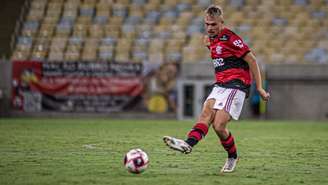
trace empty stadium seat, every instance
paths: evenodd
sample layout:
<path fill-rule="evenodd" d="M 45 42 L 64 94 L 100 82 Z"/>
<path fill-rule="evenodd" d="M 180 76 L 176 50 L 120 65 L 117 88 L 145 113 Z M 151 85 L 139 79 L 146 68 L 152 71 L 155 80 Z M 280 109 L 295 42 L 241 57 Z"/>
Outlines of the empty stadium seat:
<path fill-rule="evenodd" d="M 137 62 L 147 62 L 173 60 L 177 62 L 195 62 L 209 59 L 208 51 L 200 48 L 202 35 L 204 31 L 203 19 L 204 9 L 213 2 L 209 0 L 119 0 L 32 0 L 29 11 L 26 16 L 20 34 L 16 39 L 16 45 L 11 58 L 25 60 L 31 59 L 42 60 L 67 60 L 71 61 L 78 60 L 91 61 L 104 60 L 108 61 L 117 60 L 131 60 Z M 326 29 L 328 25 L 328 1 L 314 0 L 274 0 L 270 1 L 252 0 L 234 0 L 232 1 L 222 1 L 220 5 L 224 10 L 225 23 L 231 27 L 249 43 L 257 55 L 268 57 L 264 62 L 283 62 L 284 58 L 289 62 L 298 60 L 302 62 L 305 54 L 310 52 L 314 47 L 327 48 L 328 33 Z M 291 52 L 298 52 L 294 56 Z"/>

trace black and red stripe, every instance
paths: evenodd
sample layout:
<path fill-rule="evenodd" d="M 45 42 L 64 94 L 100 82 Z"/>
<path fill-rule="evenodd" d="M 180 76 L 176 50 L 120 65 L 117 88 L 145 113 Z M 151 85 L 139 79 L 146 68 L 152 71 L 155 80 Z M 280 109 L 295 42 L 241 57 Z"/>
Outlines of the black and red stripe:
<path fill-rule="evenodd" d="M 239 62 L 230 62 L 224 63 L 224 65 L 223 66 L 219 66 L 215 68 L 216 84 L 223 87 L 231 88 L 235 89 L 239 89 L 243 91 L 248 95 L 250 86 L 251 86 L 251 82 L 252 82 L 249 70 L 249 67 L 247 63 L 241 59 L 238 59 L 243 61 Z"/>
<path fill-rule="evenodd" d="M 188 139 L 186 141 L 190 146 L 194 146 L 195 145 L 202 139 L 207 135 L 208 131 L 208 125 L 204 123 L 196 123 L 193 127 L 191 131 L 188 134 Z"/>
<path fill-rule="evenodd" d="M 228 157 L 231 158 L 231 157 L 236 158 L 237 156 L 237 150 L 234 140 L 234 138 L 230 132 L 228 137 L 224 140 L 221 139 L 220 141 L 225 150 L 228 152 Z"/>
<path fill-rule="evenodd" d="M 252 79 L 251 78 L 250 71 L 248 63 L 243 58 L 250 52 L 251 52 L 247 44 L 235 33 L 228 28 L 224 28 L 217 36 L 209 39 L 210 43 L 210 47 L 209 48 L 211 52 L 211 56 L 215 68 L 216 84 L 222 87 L 228 88 L 239 89 L 246 93 L 246 97 L 248 96 L 251 83 Z"/>

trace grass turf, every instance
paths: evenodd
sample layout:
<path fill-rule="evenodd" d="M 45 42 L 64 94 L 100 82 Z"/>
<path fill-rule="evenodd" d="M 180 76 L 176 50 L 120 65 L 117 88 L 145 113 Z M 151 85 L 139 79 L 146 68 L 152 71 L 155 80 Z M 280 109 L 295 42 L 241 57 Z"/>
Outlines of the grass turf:
<path fill-rule="evenodd" d="M 132 184 L 136 185 L 165 184 L 169 185 L 230 184 L 234 185 L 277 184 L 309 184 L 313 185 L 328 184 L 328 123 L 302 122 L 247 121 L 232 122 L 229 126 L 235 137 L 240 157 L 239 165 L 234 173 L 221 175 L 218 173 L 227 155 L 219 144 L 215 133 L 211 130 L 205 140 L 201 141 L 190 155 L 184 155 L 168 149 L 162 141 L 162 135 L 169 135 L 184 138 L 194 122 L 170 121 L 116 120 L 80 119 L 0 119 L 0 185 L 33 184 L 51 185 L 66 184 L 106 184 L 115 185 Z M 150 158 L 149 168 L 143 174 L 137 175 L 128 173 L 123 166 L 123 155 L 132 148 L 142 148 L 147 152 Z"/>

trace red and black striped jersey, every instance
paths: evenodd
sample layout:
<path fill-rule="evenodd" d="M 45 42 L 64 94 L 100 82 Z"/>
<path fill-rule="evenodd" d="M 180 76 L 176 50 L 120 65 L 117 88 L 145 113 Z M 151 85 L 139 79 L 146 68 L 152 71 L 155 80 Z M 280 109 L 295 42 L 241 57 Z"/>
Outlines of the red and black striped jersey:
<path fill-rule="evenodd" d="M 227 28 L 224 28 L 219 35 L 208 39 L 210 43 L 209 47 L 211 54 L 212 61 L 214 65 L 215 71 L 216 80 L 216 84 L 220 86 L 230 88 L 239 89 L 243 91 L 248 95 L 249 90 L 251 83 L 251 78 L 248 64 L 243 58 L 246 54 L 250 52 L 249 48 L 239 36 L 232 31 Z"/>

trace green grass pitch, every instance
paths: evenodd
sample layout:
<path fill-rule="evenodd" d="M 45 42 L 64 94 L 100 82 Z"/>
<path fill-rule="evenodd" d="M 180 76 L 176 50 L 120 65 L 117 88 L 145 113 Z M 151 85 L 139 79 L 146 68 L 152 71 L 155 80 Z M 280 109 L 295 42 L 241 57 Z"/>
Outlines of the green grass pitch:
<path fill-rule="evenodd" d="M 219 185 L 241 185 L 245 184 L 254 185 L 258 184 L 269 185 L 294 185 L 298 184 L 321 185 L 328 185 L 328 123 L 320 122 L 249 121 L 232 122 L 229 126 L 236 139 L 240 160 L 235 172 L 231 174 L 220 175 L 219 171 L 225 160 L 226 154 L 218 143 L 217 137 L 211 129 L 207 137 L 196 146 L 190 155 L 182 154 L 168 149 L 162 141 L 162 136 L 169 135 L 184 138 L 186 134 L 193 125 L 193 121 L 135 120 L 79 119 L 0 119 L 0 185 L 9 185 L 25 184 L 32 185 L 67 185 L 75 184 L 88 185 L 92 184 L 121 185 L 127 184 L 140 185 Z M 123 155 L 132 148 L 141 148 L 147 152 L 150 158 L 150 164 L 147 170 L 142 174 L 137 175 L 128 173 L 123 166 Z"/>

